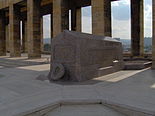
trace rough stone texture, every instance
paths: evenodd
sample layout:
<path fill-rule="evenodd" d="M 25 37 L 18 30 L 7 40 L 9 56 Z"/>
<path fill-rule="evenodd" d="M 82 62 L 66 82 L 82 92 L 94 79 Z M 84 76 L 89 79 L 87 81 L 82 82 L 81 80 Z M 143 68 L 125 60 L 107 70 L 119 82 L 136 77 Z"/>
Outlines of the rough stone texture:
<path fill-rule="evenodd" d="M 27 0 L 28 7 L 27 11 L 28 9 L 27 23 L 28 27 L 27 32 L 28 30 L 28 57 L 31 58 L 40 58 L 41 56 L 41 27 L 40 12 L 40 0 Z"/>
<path fill-rule="evenodd" d="M 51 65 L 52 69 L 52 72 L 49 74 L 51 74 L 50 77 L 52 78 L 48 78 L 53 80 L 55 80 L 53 81 L 59 80 L 63 77 L 65 73 L 65 69 L 63 65 L 61 64 L 52 63 L 52 67 Z"/>
<path fill-rule="evenodd" d="M 110 36 L 111 36 L 111 1 L 109 0 L 91 0 L 92 8 L 92 28 L 93 34 L 97 35 Z"/>
<path fill-rule="evenodd" d="M 54 37 L 58 34 L 62 32 L 63 30 L 68 29 L 69 29 L 69 13 L 68 0 L 53 0 L 53 35 Z"/>
<path fill-rule="evenodd" d="M 104 14 L 105 28 L 105 32 L 104 36 L 107 36 L 112 37 L 112 26 L 111 13 L 111 0 L 105 0 L 105 2 L 104 6 L 105 4 L 104 9 Z"/>
<path fill-rule="evenodd" d="M 6 36 L 6 51 L 10 51 L 9 42 L 9 27 L 10 27 L 8 23 L 6 26 L 5 38 Z"/>
<path fill-rule="evenodd" d="M 22 22 L 22 36 L 23 34 L 22 39 L 22 50 L 24 53 L 27 52 L 28 47 L 27 44 L 28 43 L 27 40 L 27 22 L 28 21 L 24 20 Z"/>
<path fill-rule="evenodd" d="M 124 69 L 127 70 L 141 70 L 152 66 L 152 62 L 151 61 L 147 61 L 143 60 L 145 61 L 141 60 L 134 61 L 130 60 L 132 61 L 125 61 L 125 64 Z"/>
<path fill-rule="evenodd" d="M 53 12 L 52 10 L 51 17 L 51 38 L 53 38 Z"/>
<path fill-rule="evenodd" d="M 82 9 L 81 8 L 77 8 L 76 11 L 76 31 L 81 32 L 82 30 Z"/>
<path fill-rule="evenodd" d="M 82 27 L 81 29 L 82 23 L 81 10 L 81 8 L 72 8 L 71 11 L 71 29 L 72 31 L 76 31 L 81 32 L 81 31 Z"/>
<path fill-rule="evenodd" d="M 45 51 L 44 50 L 44 40 L 43 42 L 44 37 L 43 32 L 44 32 L 43 25 L 43 17 L 41 17 L 40 21 L 41 19 L 41 52 Z"/>
<path fill-rule="evenodd" d="M 9 24 L 10 23 L 9 35 L 10 45 L 9 43 L 10 47 L 10 56 L 13 57 L 17 57 L 21 56 L 21 51 L 20 42 L 21 44 L 20 37 L 20 21 L 19 17 L 20 15 L 20 11 L 19 7 L 14 5 L 10 5 L 9 8 L 9 22 L 10 20 Z"/>
<path fill-rule="evenodd" d="M 0 12 L 0 56 L 2 56 L 6 55 L 6 48 L 5 43 L 6 45 L 5 33 L 6 29 L 5 31 L 5 16 L 4 18 L 5 14 L 5 13 L 1 11 Z"/>
<path fill-rule="evenodd" d="M 132 51 L 132 55 L 135 56 L 143 56 L 144 54 L 144 10 L 143 5 L 144 1 L 142 0 L 131 0 L 131 39 Z"/>
<path fill-rule="evenodd" d="M 153 62 L 152 69 L 155 69 L 155 1 L 153 0 L 152 2 L 153 6 L 152 4 L 153 8 L 153 42 L 152 46 L 153 44 L 152 49 L 152 60 L 153 60 L 152 64 Z"/>
<path fill-rule="evenodd" d="M 51 54 L 51 66 L 50 79 L 52 74 L 52 64 L 55 63 L 61 63 L 65 67 L 66 73 L 64 77 L 66 79 L 73 81 L 82 81 L 90 79 L 104 75 L 110 73 L 123 69 L 122 45 L 122 44 L 116 40 L 106 37 L 102 36 L 98 36 L 76 32 L 68 31 L 64 31 L 64 32 L 55 37 L 52 41 L 52 46 L 51 44 L 52 49 Z"/>

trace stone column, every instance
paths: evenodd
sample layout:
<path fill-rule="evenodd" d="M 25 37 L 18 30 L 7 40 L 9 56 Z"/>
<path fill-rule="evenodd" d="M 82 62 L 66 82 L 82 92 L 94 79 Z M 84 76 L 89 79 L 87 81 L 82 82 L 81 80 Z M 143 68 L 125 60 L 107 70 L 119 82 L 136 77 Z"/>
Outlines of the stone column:
<path fill-rule="evenodd" d="M 43 31 L 43 17 L 41 17 L 41 52 L 45 51 L 44 50 L 44 45 L 43 38 L 44 40 Z"/>
<path fill-rule="evenodd" d="M 22 52 L 26 53 L 25 52 L 25 24 L 23 20 L 22 22 L 22 47 L 21 48 Z"/>
<path fill-rule="evenodd" d="M 25 54 L 27 51 L 27 22 L 28 21 L 24 20 L 22 22 L 22 49 Z"/>
<path fill-rule="evenodd" d="M 144 54 L 144 15 L 143 0 L 131 0 L 131 48 L 132 56 L 143 56 Z"/>
<path fill-rule="evenodd" d="M 82 12 L 81 8 L 77 8 L 76 11 L 76 31 L 81 32 L 82 32 Z"/>
<path fill-rule="evenodd" d="M 81 24 L 82 26 L 81 22 L 82 23 L 81 19 L 82 21 L 81 16 L 81 8 L 72 8 L 71 11 L 71 29 L 72 31 L 76 31 L 81 32 Z"/>
<path fill-rule="evenodd" d="M 53 11 L 51 14 L 51 41 L 53 37 Z"/>
<path fill-rule="evenodd" d="M 152 61 L 153 65 L 152 63 L 152 69 L 155 69 L 155 0 L 152 0 L 153 14 L 152 18 L 153 16 L 153 29 L 152 42 Z"/>
<path fill-rule="evenodd" d="M 27 30 L 27 21 L 23 22 L 25 23 L 25 30 L 24 28 L 25 32 L 25 37 L 24 35 L 25 39 L 25 51 L 27 54 L 28 50 L 28 37 L 27 33 L 28 35 Z"/>
<path fill-rule="evenodd" d="M 111 29 L 112 31 L 111 26 L 111 0 L 91 0 L 92 10 L 92 33 L 97 35 L 110 36 L 111 36 Z"/>
<path fill-rule="evenodd" d="M 8 51 L 10 51 L 9 42 L 9 24 L 7 24 L 6 27 L 6 33 L 5 31 L 6 39 L 6 51 L 10 52 Z"/>
<path fill-rule="evenodd" d="M 27 24 L 28 28 L 27 31 L 28 39 L 27 37 L 28 41 L 28 58 L 40 58 L 41 56 L 41 25 L 40 21 L 41 23 L 40 18 L 40 0 L 27 0 Z"/>
<path fill-rule="evenodd" d="M 71 29 L 72 31 L 76 31 L 76 8 L 72 8 L 71 11 Z"/>
<path fill-rule="evenodd" d="M 62 32 L 63 30 L 68 29 L 69 29 L 69 13 L 68 0 L 53 0 L 53 35 L 54 37 L 58 34 Z"/>
<path fill-rule="evenodd" d="M 10 47 L 10 56 L 13 57 L 17 57 L 21 56 L 21 49 L 20 34 L 20 20 L 19 18 L 20 14 L 20 10 L 18 6 L 10 5 L 9 8 L 9 21 L 10 25 L 9 34 L 10 45 L 9 43 Z"/>
<path fill-rule="evenodd" d="M 6 32 L 5 27 L 5 13 L 2 11 L 0 11 L 0 56 L 5 56 L 6 54 L 6 41 L 5 30 Z"/>

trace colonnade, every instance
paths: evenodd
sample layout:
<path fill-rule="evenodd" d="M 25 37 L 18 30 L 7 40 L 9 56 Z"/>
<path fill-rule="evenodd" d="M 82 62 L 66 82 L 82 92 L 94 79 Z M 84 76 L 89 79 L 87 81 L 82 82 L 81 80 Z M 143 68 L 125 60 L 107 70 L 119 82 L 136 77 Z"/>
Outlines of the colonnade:
<path fill-rule="evenodd" d="M 26 11 L 26 18 L 21 19 L 22 13 L 22 8 L 18 3 L 14 4 L 13 3 L 8 5 L 8 22 L 6 19 L 6 12 L 5 8 L 0 9 L 0 56 L 5 55 L 8 49 L 11 57 L 16 57 L 21 56 L 21 50 L 28 53 L 28 58 L 40 58 L 41 54 L 43 33 L 43 21 L 41 13 L 42 9 L 41 5 L 43 0 L 25 0 L 26 4 L 25 13 Z M 83 0 L 78 1 L 74 0 L 51 0 L 50 4 L 51 24 L 51 37 L 54 37 L 65 29 L 69 29 L 69 10 L 71 10 L 71 30 L 76 31 L 81 31 L 82 26 L 82 19 L 81 8 L 84 7 Z M 131 0 L 131 52 L 132 56 L 143 56 L 144 54 L 144 0 Z M 92 33 L 97 35 L 112 36 L 111 17 L 111 0 L 90 0 L 85 4 L 88 6 L 92 5 Z M 22 42 L 21 41 L 20 37 L 21 32 L 20 27 L 20 22 L 22 19 Z M 153 63 L 155 60 L 155 51 L 153 48 Z M 155 25 L 154 22 L 155 15 L 153 13 L 153 26 Z M 153 1 L 153 12 L 155 8 L 154 4 L 154 0 Z M 155 33 L 154 27 L 152 32 Z M 153 34 L 153 38 L 155 38 L 155 34 Z M 153 45 L 155 45 L 155 42 L 153 41 Z M 5 33 L 9 33 L 8 35 Z"/>

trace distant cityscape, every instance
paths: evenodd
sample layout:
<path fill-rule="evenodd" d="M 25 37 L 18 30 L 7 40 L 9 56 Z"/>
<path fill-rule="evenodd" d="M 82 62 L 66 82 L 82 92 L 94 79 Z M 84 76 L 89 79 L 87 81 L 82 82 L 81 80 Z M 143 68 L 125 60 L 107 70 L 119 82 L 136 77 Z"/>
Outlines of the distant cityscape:
<path fill-rule="evenodd" d="M 144 40 L 144 50 L 147 54 L 148 53 L 152 52 L 152 38 L 150 37 L 145 37 Z M 131 40 L 127 39 L 120 39 L 121 43 L 122 41 L 123 46 L 123 50 L 126 52 L 130 52 L 131 50 Z"/>
<path fill-rule="evenodd" d="M 152 38 L 150 37 L 145 37 L 144 40 L 144 50 L 146 53 L 150 53 L 152 50 Z M 130 52 L 131 50 L 131 40 L 129 39 L 125 39 L 115 38 L 118 40 L 122 42 L 123 46 L 124 53 L 125 52 Z M 50 38 L 45 38 L 44 41 L 44 47 L 45 51 L 49 51 L 50 49 Z"/>

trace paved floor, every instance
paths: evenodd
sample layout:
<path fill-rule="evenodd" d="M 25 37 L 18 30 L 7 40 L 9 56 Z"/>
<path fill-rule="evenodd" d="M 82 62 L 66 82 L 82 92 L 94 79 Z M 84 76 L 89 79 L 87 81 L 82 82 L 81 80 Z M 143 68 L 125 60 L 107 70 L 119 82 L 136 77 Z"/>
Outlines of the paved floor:
<path fill-rule="evenodd" d="M 104 116 L 97 110 L 102 108 L 106 116 L 120 116 L 124 115 L 137 116 L 155 116 L 155 71 L 149 69 L 137 71 L 122 71 L 105 76 L 92 80 L 82 83 L 76 83 L 62 84 L 50 83 L 37 80 L 35 79 L 41 74 L 47 75 L 49 71 L 49 64 L 43 64 L 39 65 L 16 67 L 3 67 L 0 71 L 0 116 L 43 116 L 47 113 L 47 116 L 58 116 L 61 112 L 66 115 L 59 115 L 62 116 L 72 116 L 73 112 L 67 112 L 72 111 L 78 112 L 80 107 L 84 107 L 80 115 L 76 113 L 73 115 L 78 116 L 87 115 L 91 116 L 89 112 L 92 107 L 95 116 Z M 89 105 L 90 109 L 85 109 L 84 105 Z M 106 115 L 106 111 L 109 114 L 108 112 L 111 112 L 111 115 Z M 68 109 L 66 114 L 64 109 Z M 72 107 L 72 105 L 77 105 L 79 106 Z M 96 109 L 93 108 L 96 104 Z"/>
<path fill-rule="evenodd" d="M 1 56 L 0 59 L 0 69 L 3 68 L 5 68 L 17 67 L 26 66 L 37 65 L 44 64 L 48 64 L 50 61 L 50 56 L 48 55 L 42 55 L 42 58 L 40 59 L 30 59 L 32 60 L 28 59 L 27 54 L 22 54 L 22 57 L 11 58 L 8 53 L 7 56 Z"/>
<path fill-rule="evenodd" d="M 47 115 L 50 116 L 77 116 L 75 115 L 82 116 L 124 116 L 124 115 L 117 112 L 113 110 L 102 105 L 65 105 L 67 106 L 62 106 L 54 110 Z"/>

